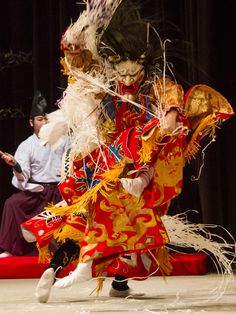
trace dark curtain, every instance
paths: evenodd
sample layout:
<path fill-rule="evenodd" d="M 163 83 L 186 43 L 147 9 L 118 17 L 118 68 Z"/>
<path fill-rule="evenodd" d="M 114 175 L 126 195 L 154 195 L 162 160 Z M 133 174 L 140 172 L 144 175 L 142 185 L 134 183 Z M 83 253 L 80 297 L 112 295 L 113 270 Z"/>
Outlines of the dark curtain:
<path fill-rule="evenodd" d="M 0 150 L 7 151 L 13 153 L 20 142 L 32 132 L 28 126 L 28 117 L 35 88 L 39 89 L 46 97 L 50 110 L 56 109 L 55 103 L 61 96 L 67 82 L 60 72 L 60 37 L 68 25 L 78 17 L 81 7 L 76 0 L 11 0 L 1 3 L 0 34 L 0 143 Z M 234 45 L 235 39 L 235 20 L 236 2 L 232 0 L 219 1 L 209 0 L 143 0 L 143 14 L 158 22 L 161 38 L 169 38 L 173 41 L 169 46 L 169 60 L 173 62 L 175 75 L 186 91 L 194 84 L 203 83 L 211 86 L 223 94 L 235 108 L 236 99 L 235 90 L 235 50 Z M 204 165 L 200 177 L 196 182 L 191 180 L 192 176 L 198 177 L 203 161 L 203 156 L 200 152 L 191 163 L 186 165 L 184 172 L 184 182 L 182 194 L 172 203 L 171 212 L 178 213 L 190 210 L 197 210 L 198 214 L 193 212 L 189 213 L 190 219 L 199 222 L 218 224 L 228 229 L 236 237 L 236 153 L 234 147 L 236 132 L 235 118 L 232 118 L 223 124 L 221 129 L 217 130 L 216 139 L 205 151 Z M 11 185 L 11 170 L 0 160 L 0 213 L 5 199 L 14 191 Z"/>

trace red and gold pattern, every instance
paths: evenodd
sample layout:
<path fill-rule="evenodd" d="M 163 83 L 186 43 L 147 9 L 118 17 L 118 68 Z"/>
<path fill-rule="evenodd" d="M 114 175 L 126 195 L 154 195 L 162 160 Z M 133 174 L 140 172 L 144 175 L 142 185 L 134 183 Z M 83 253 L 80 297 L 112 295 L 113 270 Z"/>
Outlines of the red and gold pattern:
<path fill-rule="evenodd" d="M 100 194 L 92 208 L 92 212 L 88 214 L 93 217 L 91 223 L 88 222 L 83 241 L 81 243 L 81 260 L 84 262 L 90 259 L 94 259 L 119 254 L 139 251 L 144 252 L 150 249 L 162 246 L 169 241 L 166 231 L 156 211 L 146 205 L 144 198 L 139 199 L 121 191 L 120 193 L 121 188 L 118 185 L 105 200 Z"/>
<path fill-rule="evenodd" d="M 129 107 L 126 108 L 127 114 L 123 111 L 125 107 L 121 105 L 122 113 L 117 106 L 116 119 L 120 124 L 121 129 L 114 129 L 117 124 L 112 124 L 113 134 L 119 134 L 112 142 L 97 149 L 84 158 L 73 162 L 73 173 L 60 186 L 60 191 L 69 206 L 62 208 L 50 208 L 57 214 L 65 214 L 60 235 L 60 242 L 67 238 L 74 238 L 75 234 L 64 228 L 67 215 L 81 213 L 86 213 L 88 223 L 76 224 L 76 217 L 74 230 L 78 230 L 80 238 L 75 240 L 80 242 L 81 250 L 80 261 L 94 260 L 99 273 L 105 270 L 113 261 L 122 256 L 136 252 L 142 254 L 152 252 L 161 247 L 169 241 L 167 233 L 158 213 L 162 214 L 166 213 L 171 200 L 181 192 L 183 169 L 185 162 L 194 156 L 200 145 L 200 141 L 205 135 L 213 136 L 218 122 L 222 122 L 233 114 L 233 110 L 227 101 L 219 96 L 219 94 L 210 88 L 200 85 L 189 92 L 185 100 L 185 109 L 187 118 L 180 114 L 183 110 L 182 91 L 178 85 L 169 84 L 165 90 L 170 93 L 164 98 L 169 101 L 166 108 L 175 104 L 179 111 L 179 121 L 183 125 L 177 131 L 171 134 L 161 128 L 157 118 L 153 118 L 144 123 L 144 114 L 135 115 L 135 120 L 130 114 Z M 125 175 L 125 170 L 127 166 L 132 169 L 142 171 L 143 167 L 154 166 L 154 174 L 151 181 L 139 199 L 125 192 L 120 183 L 119 178 Z M 201 106 L 202 101 L 197 101 L 199 93 L 207 94 L 208 103 L 211 108 L 207 113 L 198 108 L 196 117 L 192 113 L 196 111 L 197 102 Z M 58 237 L 58 230 L 54 233 L 50 230 L 50 237 Z M 131 122 L 136 124 L 127 128 Z M 188 134 L 189 127 L 193 132 Z M 211 103 L 209 99 L 215 100 Z M 213 110 L 216 106 L 218 110 Z"/>
<path fill-rule="evenodd" d="M 35 235 L 39 252 L 39 262 L 45 262 L 50 261 L 51 255 L 49 249 L 49 245 L 53 239 L 56 239 L 58 243 L 63 243 L 66 238 L 72 238 L 79 243 L 83 237 L 86 225 L 86 219 L 81 215 L 75 215 L 71 214 L 65 215 L 56 215 L 52 213 L 47 210 L 27 221 L 21 224 L 23 230 L 24 228 Z M 61 234 L 63 229 L 63 235 Z"/>
<path fill-rule="evenodd" d="M 135 280 L 144 280 L 151 276 L 155 274 L 170 275 L 173 269 L 171 262 L 171 257 L 169 253 L 168 249 L 164 247 L 157 248 L 144 253 L 133 253 L 122 257 L 104 258 L 102 262 L 99 260 L 94 260 L 92 268 L 92 272 L 94 277 L 106 276 L 107 272 L 110 275 L 120 275 L 127 278 L 127 277 L 131 278 Z"/>
<path fill-rule="evenodd" d="M 154 166 L 154 175 L 152 180 L 148 187 L 144 190 L 143 195 L 138 199 L 124 192 L 118 182 L 118 177 L 117 177 L 112 189 L 105 197 L 97 189 L 95 201 L 90 203 L 86 203 L 88 216 L 90 217 L 81 246 L 81 259 L 83 262 L 91 259 L 100 259 L 100 261 L 109 256 L 116 256 L 133 252 L 144 252 L 151 249 L 163 246 L 168 240 L 168 236 L 164 227 L 157 213 L 156 208 L 161 215 L 167 212 L 170 201 L 180 193 L 182 188 L 182 175 L 183 169 L 186 159 L 186 152 L 189 150 L 188 145 L 192 145 L 191 140 L 187 142 L 187 134 L 186 129 L 189 125 L 188 119 L 184 118 L 180 119 L 184 126 L 177 133 L 171 135 L 160 129 L 158 119 L 154 118 L 147 123 L 137 127 L 130 128 L 120 133 L 119 137 L 106 149 L 103 152 L 106 157 L 106 164 L 110 170 L 122 161 L 127 160 L 132 163 L 134 169 L 141 169 L 143 165 L 150 165 Z M 209 133 L 210 129 L 213 133 L 216 121 L 212 124 L 209 119 L 208 123 L 202 124 L 201 133 L 196 129 L 192 136 L 193 137 L 198 133 L 197 141 Z M 230 116 L 228 111 L 228 116 L 225 113 L 217 116 L 225 119 Z M 104 169 L 104 161 L 99 160 L 100 169 Z M 107 177 L 109 178 L 109 170 L 106 170 Z M 114 153 L 109 155 L 109 150 Z M 102 173 L 99 173 L 101 179 Z M 204 133 L 207 128 L 208 132 Z M 83 202 L 79 204 L 82 206 Z"/>

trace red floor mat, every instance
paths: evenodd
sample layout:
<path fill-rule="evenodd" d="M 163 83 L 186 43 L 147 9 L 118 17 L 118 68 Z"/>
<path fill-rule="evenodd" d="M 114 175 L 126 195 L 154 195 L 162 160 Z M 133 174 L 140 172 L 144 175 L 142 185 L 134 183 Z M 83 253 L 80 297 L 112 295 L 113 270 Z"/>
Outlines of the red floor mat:
<path fill-rule="evenodd" d="M 15 256 L 10 256 L 12 257 L 0 258 L 0 279 L 26 278 L 39 278 L 47 266 L 47 264 L 38 264 L 38 258 L 35 256 L 23 256 L 19 257 Z M 171 262 L 173 266 L 173 271 L 171 275 L 177 276 L 180 275 L 202 275 L 206 273 L 206 254 L 181 254 L 173 253 L 172 256 L 173 258 Z M 73 270 L 73 267 L 69 267 L 61 272 L 59 277 L 63 277 Z"/>

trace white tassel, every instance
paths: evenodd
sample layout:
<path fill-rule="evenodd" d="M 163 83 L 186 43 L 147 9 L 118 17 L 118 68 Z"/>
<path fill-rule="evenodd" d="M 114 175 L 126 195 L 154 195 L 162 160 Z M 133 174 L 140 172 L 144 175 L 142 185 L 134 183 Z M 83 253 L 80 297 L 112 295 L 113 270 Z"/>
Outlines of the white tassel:
<path fill-rule="evenodd" d="M 68 131 L 68 126 L 63 113 L 62 110 L 57 110 L 53 112 L 52 112 L 47 115 L 48 123 L 42 126 L 40 130 L 39 137 L 43 145 L 47 143 L 51 145 L 53 150 L 54 150 L 63 143 L 64 143 L 67 137 Z"/>

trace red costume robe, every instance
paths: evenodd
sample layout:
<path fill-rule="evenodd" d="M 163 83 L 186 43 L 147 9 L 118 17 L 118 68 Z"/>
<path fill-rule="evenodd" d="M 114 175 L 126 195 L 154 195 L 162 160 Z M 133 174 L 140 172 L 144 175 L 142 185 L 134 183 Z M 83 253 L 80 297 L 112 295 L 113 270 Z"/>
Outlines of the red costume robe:
<path fill-rule="evenodd" d="M 60 184 L 59 189 L 68 206 L 60 209 L 50 208 L 59 214 L 52 229 L 47 230 L 45 222 L 41 218 L 41 225 L 37 216 L 23 225 L 37 236 L 39 248 L 47 247 L 53 237 L 62 241 L 71 238 L 79 242 L 81 248 L 80 261 L 85 262 L 92 259 L 94 263 L 93 271 L 96 276 L 109 272 L 120 274 L 127 277 L 146 277 L 159 267 L 168 272 L 169 267 L 166 257 L 161 248 L 170 240 L 160 216 L 166 213 L 171 200 L 181 192 L 182 184 L 182 174 L 184 165 L 198 150 L 200 140 L 207 135 L 213 136 L 215 126 L 223 121 L 233 114 L 233 110 L 224 97 L 206 85 L 197 85 L 188 92 L 184 100 L 182 88 L 168 79 L 163 92 L 163 80 L 155 82 L 159 97 L 159 105 L 164 113 L 174 107 L 178 110 L 178 129 L 171 133 L 163 129 L 159 119 L 148 114 L 150 107 L 157 101 L 153 88 L 149 89 L 148 94 L 140 92 L 138 102 L 142 104 L 144 109 L 140 109 L 125 102 L 120 101 L 117 97 L 109 97 L 105 101 L 105 105 L 110 105 L 109 118 L 105 123 L 101 134 L 105 134 L 106 143 L 85 157 L 79 156 L 73 163 L 70 174 L 65 181 Z M 123 189 L 119 179 L 126 176 L 130 170 L 141 171 L 147 167 L 154 167 L 154 174 L 149 184 L 138 199 Z M 130 263 L 121 256 L 135 256 L 131 253 L 136 253 L 135 262 Z M 150 262 L 144 262 L 144 254 Z M 35 229 L 37 223 L 39 228 Z"/>

